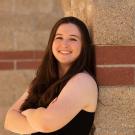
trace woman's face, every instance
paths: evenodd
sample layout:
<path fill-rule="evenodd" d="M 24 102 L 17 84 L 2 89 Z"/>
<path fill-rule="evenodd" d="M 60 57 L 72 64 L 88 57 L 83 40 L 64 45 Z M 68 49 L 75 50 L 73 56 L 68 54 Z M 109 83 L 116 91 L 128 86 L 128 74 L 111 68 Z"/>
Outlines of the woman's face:
<path fill-rule="evenodd" d="M 56 33 L 52 46 L 52 50 L 53 54 L 59 63 L 60 64 L 64 65 L 71 66 L 72 63 L 77 59 L 80 54 L 82 46 L 81 34 L 78 28 L 75 24 L 69 23 L 61 24 L 58 28 L 56 32 Z"/>

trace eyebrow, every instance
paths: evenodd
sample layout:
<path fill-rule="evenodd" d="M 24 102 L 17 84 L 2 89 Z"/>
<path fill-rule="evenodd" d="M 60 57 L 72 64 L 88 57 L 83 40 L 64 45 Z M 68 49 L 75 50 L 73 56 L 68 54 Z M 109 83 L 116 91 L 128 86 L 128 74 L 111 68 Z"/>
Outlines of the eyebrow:
<path fill-rule="evenodd" d="M 72 34 L 68 36 L 72 36 L 80 39 L 80 37 L 76 35 Z M 57 32 L 56 36 L 59 35 L 63 35 L 58 33 Z"/>

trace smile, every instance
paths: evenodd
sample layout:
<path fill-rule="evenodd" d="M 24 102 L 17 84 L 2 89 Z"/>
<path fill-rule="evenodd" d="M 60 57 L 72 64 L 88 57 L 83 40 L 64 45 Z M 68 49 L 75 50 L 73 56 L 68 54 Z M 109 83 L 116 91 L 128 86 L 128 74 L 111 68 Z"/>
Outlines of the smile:
<path fill-rule="evenodd" d="M 70 51 L 61 51 L 63 50 L 59 51 L 60 53 L 65 54 L 70 54 L 72 52 Z"/>

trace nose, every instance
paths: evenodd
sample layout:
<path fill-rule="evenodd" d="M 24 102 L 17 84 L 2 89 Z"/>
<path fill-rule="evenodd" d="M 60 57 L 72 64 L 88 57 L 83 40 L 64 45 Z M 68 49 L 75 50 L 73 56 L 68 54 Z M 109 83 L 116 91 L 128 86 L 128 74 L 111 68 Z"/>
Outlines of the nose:
<path fill-rule="evenodd" d="M 69 42 L 67 41 L 69 40 L 64 39 L 62 42 L 62 44 L 63 46 L 68 47 Z"/>

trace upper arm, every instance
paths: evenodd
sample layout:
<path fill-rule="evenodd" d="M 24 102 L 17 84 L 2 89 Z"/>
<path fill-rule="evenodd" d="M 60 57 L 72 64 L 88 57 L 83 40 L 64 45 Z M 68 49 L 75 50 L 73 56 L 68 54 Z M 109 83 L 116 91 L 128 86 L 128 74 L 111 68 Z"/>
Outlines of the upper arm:
<path fill-rule="evenodd" d="M 65 125 L 70 121 L 84 108 L 91 102 L 92 106 L 96 106 L 96 92 L 93 91 L 97 91 L 96 88 L 97 90 L 96 84 L 94 84 L 93 80 L 83 73 L 79 73 L 68 82 L 62 90 L 58 97 L 56 101 L 50 104 L 46 110 L 46 114 L 45 114 L 48 120 L 47 123 L 48 128 L 51 127 L 50 129 L 54 130 L 62 128 Z M 91 94 L 94 96 L 92 100 L 88 99 L 92 97 L 91 95 Z"/>

